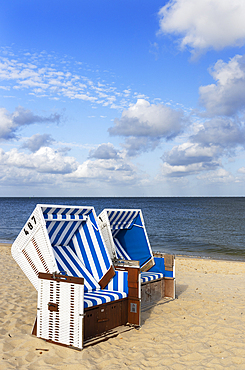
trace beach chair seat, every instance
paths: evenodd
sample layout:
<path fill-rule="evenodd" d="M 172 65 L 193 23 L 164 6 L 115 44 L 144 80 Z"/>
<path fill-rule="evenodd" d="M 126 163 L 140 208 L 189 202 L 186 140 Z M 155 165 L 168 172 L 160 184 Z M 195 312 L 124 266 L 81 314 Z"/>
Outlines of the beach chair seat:
<path fill-rule="evenodd" d="M 160 280 L 158 279 L 164 278 L 164 274 L 162 273 L 146 272 L 142 272 L 141 275 L 141 283 L 145 283 L 151 281 Z"/>
<path fill-rule="evenodd" d="M 151 268 L 152 272 L 145 272 L 141 272 L 141 283 L 145 283 L 151 281 L 160 280 L 158 279 L 164 278 L 164 269 L 165 271 L 164 264 L 160 267 L 162 268 L 162 272 L 156 272 L 160 270 L 158 269 L 160 268 L 155 268 L 154 270 L 154 266 Z M 117 257 L 118 259 L 131 260 L 131 259 L 127 253 L 123 248 L 119 241 L 115 238 L 113 239 L 115 244 Z M 157 270 L 154 273 L 153 271 Z"/>
<path fill-rule="evenodd" d="M 126 292 L 118 292 L 107 290 L 97 290 L 99 291 L 94 291 L 86 293 L 84 293 L 84 307 L 85 309 L 91 307 L 96 306 L 110 302 L 116 301 L 127 297 L 128 296 Z"/>
<path fill-rule="evenodd" d="M 90 291 L 84 294 L 84 308 L 92 307 L 98 305 L 122 299 L 128 297 L 128 271 L 119 271 L 115 271 L 116 274 L 106 287 L 102 290 L 96 290 Z"/>
<path fill-rule="evenodd" d="M 164 275 L 165 269 L 164 263 L 161 264 L 161 262 L 164 262 L 164 259 L 160 260 L 158 259 L 159 264 L 155 267 L 155 264 L 150 270 L 153 272 L 141 272 L 141 283 L 144 283 L 157 280 L 164 278 L 165 274 Z M 115 238 L 114 239 L 115 246 L 116 248 L 116 252 L 118 259 L 123 259 L 128 261 L 131 260 L 127 253 L 123 248 L 119 241 Z M 162 272 L 159 271 L 161 269 Z M 155 263 L 155 258 L 154 261 Z M 160 265 L 160 269 L 159 268 Z"/>

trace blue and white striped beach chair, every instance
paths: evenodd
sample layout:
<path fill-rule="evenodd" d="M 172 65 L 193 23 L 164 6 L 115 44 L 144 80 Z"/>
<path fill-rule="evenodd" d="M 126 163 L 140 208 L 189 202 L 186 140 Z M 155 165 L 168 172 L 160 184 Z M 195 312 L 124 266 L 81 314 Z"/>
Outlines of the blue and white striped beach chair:
<path fill-rule="evenodd" d="M 120 260 L 135 260 L 139 261 L 141 270 L 142 298 L 142 302 L 151 300 L 156 300 L 167 296 L 175 298 L 175 279 L 174 260 L 173 256 L 160 254 L 156 257 L 154 257 L 147 234 L 141 210 L 137 209 L 104 209 L 98 216 L 100 228 L 109 253 L 114 264 L 118 265 Z M 153 291 L 159 290 L 154 297 Z M 152 282 L 156 283 L 153 288 Z M 158 289 L 155 288 L 158 284 Z"/>
<path fill-rule="evenodd" d="M 116 271 L 113 265 L 97 223 L 97 218 L 93 207 L 77 207 L 50 205 L 37 205 L 12 246 L 12 255 L 23 271 L 37 290 L 40 297 L 50 296 L 51 311 L 46 313 L 45 317 L 56 316 L 58 321 L 60 313 L 53 310 L 54 293 L 51 294 L 53 281 L 46 285 L 47 276 L 63 275 L 83 279 L 83 283 L 79 282 L 79 286 L 83 284 L 83 292 L 78 291 L 82 294 L 83 306 L 78 315 L 85 313 L 83 340 L 116 326 L 124 324 L 128 321 L 133 324 L 140 325 L 140 279 L 136 280 L 138 287 L 138 294 L 131 297 L 136 304 L 137 315 L 133 315 L 135 306 L 130 316 L 128 312 L 128 306 L 130 299 L 130 282 L 127 275 L 131 273 L 127 269 Z M 62 341 L 55 331 L 55 325 L 46 330 L 49 336 L 48 340 L 58 343 Z M 97 319 L 100 306 L 105 304 L 106 318 Z M 40 325 L 44 324 L 39 313 L 37 319 L 37 335 L 41 337 Z M 114 308 L 114 315 L 110 315 L 108 311 L 108 304 Z M 76 347 L 81 346 L 66 341 L 64 344 Z M 50 292 L 46 294 L 40 286 L 49 288 Z M 116 320 L 112 318 L 117 311 L 121 313 Z M 40 285 L 40 273 L 48 275 L 42 278 L 42 285 Z M 133 271 L 138 271 L 139 277 L 139 269 L 136 265 Z M 53 319 L 48 323 L 54 325 Z M 39 298 L 40 303 L 45 298 Z M 67 283 L 61 286 L 67 287 Z M 120 308 L 115 302 L 119 302 Z"/>

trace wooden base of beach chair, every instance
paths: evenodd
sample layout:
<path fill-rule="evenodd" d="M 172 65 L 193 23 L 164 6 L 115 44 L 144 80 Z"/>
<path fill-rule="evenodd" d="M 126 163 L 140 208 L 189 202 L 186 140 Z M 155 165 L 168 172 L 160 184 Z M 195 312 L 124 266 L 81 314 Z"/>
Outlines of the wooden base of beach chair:
<path fill-rule="evenodd" d="M 166 277 L 164 278 L 165 284 L 165 288 L 164 297 L 168 298 L 172 298 L 175 299 L 175 279 L 170 277 Z"/>
<path fill-rule="evenodd" d="M 97 336 L 114 328 L 118 326 L 125 325 L 128 320 L 127 310 L 128 302 L 128 298 L 119 300 L 85 309 L 84 326 L 84 339 L 85 341 L 89 339 Z"/>
<path fill-rule="evenodd" d="M 165 283 L 164 278 L 155 281 L 151 281 L 144 283 L 142 283 L 141 288 L 141 295 L 142 309 L 146 305 L 154 303 L 158 301 L 164 297 L 165 291 Z"/>
<path fill-rule="evenodd" d="M 142 308 L 144 308 L 150 304 L 154 304 L 155 303 L 163 298 L 175 298 L 175 279 L 173 278 L 166 278 L 166 277 L 161 279 L 153 281 L 149 281 L 145 283 L 142 283 L 141 288 L 141 300 Z"/>

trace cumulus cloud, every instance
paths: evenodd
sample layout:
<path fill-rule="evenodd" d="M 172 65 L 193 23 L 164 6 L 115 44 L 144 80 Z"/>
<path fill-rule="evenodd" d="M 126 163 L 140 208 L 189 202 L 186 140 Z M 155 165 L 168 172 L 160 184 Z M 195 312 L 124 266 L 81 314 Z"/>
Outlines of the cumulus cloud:
<path fill-rule="evenodd" d="M 200 173 L 202 171 L 208 171 L 206 170 L 217 168 L 217 166 L 213 166 L 213 164 L 212 163 L 208 164 L 204 162 L 195 163 L 182 165 L 175 165 L 173 166 L 165 162 L 162 165 L 162 174 L 166 177 L 185 177 L 196 174 Z"/>
<path fill-rule="evenodd" d="M 217 83 L 204 86 L 199 87 L 200 102 L 206 109 L 207 115 L 211 116 L 220 115 L 225 115 L 230 116 L 234 115 L 245 108 L 245 56 L 237 55 L 227 63 L 219 60 L 209 72 Z"/>
<path fill-rule="evenodd" d="M 0 108 L 0 140 L 8 140 L 16 138 L 16 133 L 18 129 L 24 126 L 36 123 L 42 123 L 46 122 L 51 123 L 59 123 L 61 116 L 56 113 L 46 117 L 33 114 L 30 110 L 25 109 L 19 105 L 12 114 L 8 112 L 5 108 Z"/>
<path fill-rule="evenodd" d="M 188 176 L 192 174 L 196 174 L 202 171 L 213 170 L 220 166 L 221 164 L 218 158 L 221 152 L 219 147 L 212 146 L 210 147 L 204 147 L 198 144 L 188 142 L 178 146 L 174 146 L 170 151 L 165 153 L 162 157 L 163 162 L 162 170 L 165 176 L 174 177 L 184 176 Z"/>
<path fill-rule="evenodd" d="M 108 130 L 111 135 L 149 137 L 164 137 L 168 139 L 173 138 L 179 134 L 182 128 L 182 112 L 173 110 L 170 108 L 161 104 L 155 105 L 150 103 L 144 99 L 138 99 L 136 104 L 131 105 L 128 109 L 123 111 L 122 115 L 120 120 L 116 119 L 114 120 L 115 126 Z"/>
<path fill-rule="evenodd" d="M 243 0 L 182 0 L 171 0 L 159 10 L 160 26 L 160 33 L 169 34 L 173 34 L 179 36 L 179 40 L 181 48 L 185 48 L 187 46 L 196 51 L 211 48 L 216 50 L 220 50 L 228 46 L 240 46 L 244 45 L 245 39 L 245 24 L 244 20 L 245 4 Z"/>
<path fill-rule="evenodd" d="M 127 138 L 125 146 L 130 153 L 137 153 L 141 151 L 153 150 L 159 143 L 161 139 L 171 140 L 182 132 L 184 125 L 184 117 L 183 112 L 174 110 L 162 104 L 151 104 L 144 99 L 138 99 L 136 104 L 131 104 L 129 108 L 123 111 L 120 119 L 115 119 L 114 122 L 115 125 L 108 130 L 111 136 L 116 136 L 114 135 L 122 136 Z"/>
<path fill-rule="evenodd" d="M 96 149 L 90 150 L 89 155 L 90 158 L 103 159 L 114 159 L 119 158 L 118 151 L 114 148 L 113 144 L 109 143 L 102 143 L 104 144 L 100 144 Z"/>
<path fill-rule="evenodd" d="M 170 166 L 190 165 L 197 163 L 202 163 L 210 164 L 213 166 L 217 166 L 217 162 L 214 162 L 214 159 L 218 157 L 220 153 L 219 147 L 215 146 L 210 146 L 204 147 L 198 144 L 194 144 L 189 142 L 176 146 L 174 146 L 171 150 L 163 155 L 161 159 L 165 160 Z"/>
<path fill-rule="evenodd" d="M 215 145 L 227 150 L 227 151 L 239 145 L 245 146 L 245 129 L 244 125 L 239 120 L 226 118 L 214 118 L 205 122 L 198 132 L 194 135 L 189 138 L 193 142 L 198 143 L 204 146 L 211 146 Z"/>
<path fill-rule="evenodd" d="M 8 152 L 4 152 L 0 147 L 0 165 L 3 169 L 3 173 L 6 168 L 10 168 L 28 169 L 34 171 L 38 173 L 57 174 L 65 174 L 73 172 L 78 168 L 78 164 L 75 158 L 70 156 L 64 156 L 60 153 L 51 148 L 45 147 L 41 147 L 37 152 L 29 154 L 24 153 L 19 151 L 15 148 Z"/>
<path fill-rule="evenodd" d="M 198 179 L 204 181 L 208 183 L 227 183 L 234 182 L 235 180 L 234 176 L 229 172 L 226 170 L 222 168 L 217 169 L 217 170 L 203 174 L 199 176 L 197 176 Z"/>
<path fill-rule="evenodd" d="M 245 167 L 242 167 L 238 169 L 238 172 L 244 174 L 245 174 Z"/>
<path fill-rule="evenodd" d="M 199 129 L 194 135 L 190 136 L 189 141 L 180 145 L 174 147 L 162 156 L 163 164 L 163 173 L 167 176 L 186 176 L 192 174 L 196 174 L 205 171 L 213 171 L 222 166 L 221 158 L 226 155 L 227 156 L 233 155 L 237 147 L 241 146 L 245 147 L 245 127 L 238 121 L 226 118 L 216 118 L 205 122 L 203 125 L 199 125 Z"/>
<path fill-rule="evenodd" d="M 133 156 L 139 155 L 141 153 L 149 151 L 152 151 L 160 144 L 161 140 L 160 138 L 148 137 L 127 137 L 129 138 L 125 138 L 125 143 L 121 144 L 124 149 L 126 149 L 127 155 L 132 157 Z"/>
<path fill-rule="evenodd" d="M 127 184 L 135 185 L 135 184 L 139 185 L 141 179 L 136 168 L 133 164 L 122 159 L 118 160 L 112 159 L 105 160 L 101 159 L 94 160 L 88 160 L 83 163 L 79 165 L 76 171 L 70 174 L 65 176 L 66 180 L 69 181 L 81 182 L 82 181 L 92 181 L 90 180 L 100 181 L 103 183 L 118 185 Z"/>
<path fill-rule="evenodd" d="M 28 154 L 20 151 L 15 148 L 7 152 L 0 148 L 0 184 L 7 185 L 41 186 L 43 184 L 48 184 L 56 186 L 65 187 L 72 183 L 74 184 L 85 183 L 91 186 L 122 185 L 138 186 L 146 179 L 146 175 L 138 171 L 135 165 L 126 159 L 121 157 L 105 159 L 93 158 L 79 164 L 74 157 L 67 155 L 61 151 L 46 147 L 41 147 L 38 151 Z"/>
<path fill-rule="evenodd" d="M 36 134 L 32 136 L 27 140 L 23 143 L 22 147 L 25 148 L 29 149 L 31 152 L 35 152 L 39 150 L 42 147 L 47 147 L 51 145 L 55 140 L 48 134 Z"/>

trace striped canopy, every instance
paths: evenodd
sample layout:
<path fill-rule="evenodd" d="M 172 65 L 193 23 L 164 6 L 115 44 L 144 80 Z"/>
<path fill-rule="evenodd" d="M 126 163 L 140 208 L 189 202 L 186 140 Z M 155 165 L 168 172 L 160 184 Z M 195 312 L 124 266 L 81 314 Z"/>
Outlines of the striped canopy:
<path fill-rule="evenodd" d="M 112 265 L 112 263 L 105 247 L 98 227 L 93 207 L 65 207 L 42 207 L 43 216 L 46 222 L 46 226 L 52 247 L 63 247 L 70 246 L 82 263 L 98 283 L 103 278 Z"/>
<path fill-rule="evenodd" d="M 104 244 L 97 222 L 97 218 L 93 207 L 80 207 L 68 206 L 46 205 L 38 204 L 24 226 L 17 238 L 12 247 L 12 253 L 13 257 L 36 288 L 38 290 L 38 272 L 52 273 L 58 270 L 66 271 L 70 276 L 83 276 L 83 272 L 87 273 L 88 279 L 87 290 L 91 289 L 104 288 L 115 274 L 111 259 Z M 80 264 L 79 273 L 75 273 L 74 264 Z"/>
<path fill-rule="evenodd" d="M 110 223 L 111 230 L 128 229 L 134 224 L 136 219 L 140 212 L 139 210 L 108 210 L 107 215 L 108 215 L 108 219 Z"/>
<path fill-rule="evenodd" d="M 154 264 L 153 255 L 146 231 L 142 214 L 141 209 L 104 209 L 99 216 L 100 225 L 108 250 L 110 250 L 112 255 L 119 259 L 136 260 L 140 262 L 140 267 L 148 269 Z"/>

